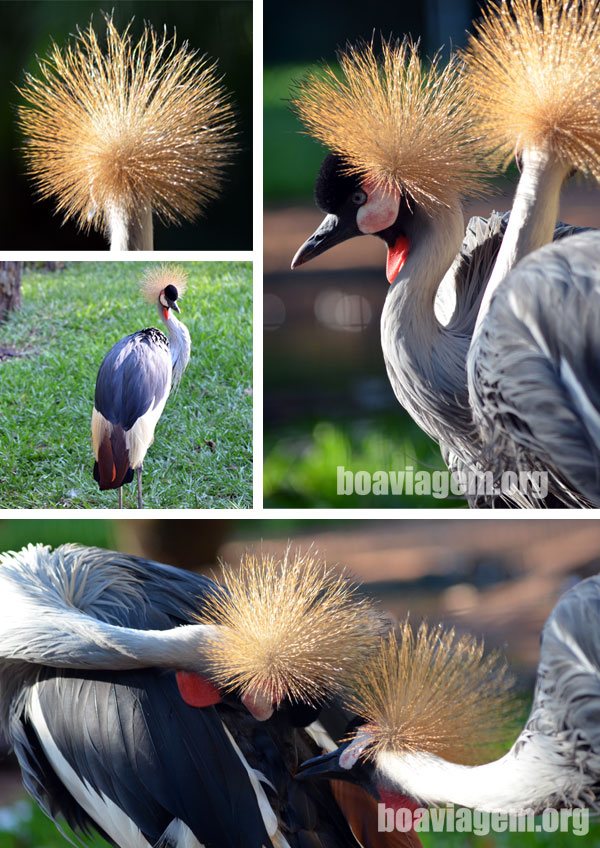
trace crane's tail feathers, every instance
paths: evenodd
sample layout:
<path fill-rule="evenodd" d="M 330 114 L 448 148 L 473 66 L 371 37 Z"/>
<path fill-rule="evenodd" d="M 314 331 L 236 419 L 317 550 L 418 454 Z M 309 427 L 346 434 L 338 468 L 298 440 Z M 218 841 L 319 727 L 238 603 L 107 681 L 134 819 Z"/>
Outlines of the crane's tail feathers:
<path fill-rule="evenodd" d="M 147 269 L 144 273 L 141 284 L 141 289 L 144 296 L 150 303 L 155 303 L 161 291 L 168 285 L 174 285 L 177 291 L 179 297 L 186 291 L 188 276 L 186 272 L 181 266 L 169 265 L 164 265 L 154 266 Z"/>
<path fill-rule="evenodd" d="M 125 432 L 121 426 L 113 426 L 94 408 L 92 419 L 92 441 L 94 453 L 96 460 L 94 464 L 93 473 L 94 480 L 98 483 L 100 490 L 117 489 L 133 480 L 133 469 L 131 465 L 129 451 Z"/>
<path fill-rule="evenodd" d="M 465 63 L 465 79 L 474 96 L 472 103 L 480 131 L 496 149 L 497 159 L 506 165 L 515 153 L 530 148 L 545 149 L 568 165 L 600 179 L 600 0 L 494 0 L 484 12 L 463 55 Z"/>
<path fill-rule="evenodd" d="M 236 689 L 276 705 L 286 698 L 294 702 L 317 704 L 342 691 L 353 670 L 364 665 L 384 630 L 384 623 L 370 602 L 357 594 L 356 586 L 343 575 L 327 567 L 313 556 L 287 551 L 283 558 L 246 556 L 238 570 L 223 570 L 222 590 L 206 599 L 201 621 L 223 626 L 218 639 L 209 646 L 208 657 L 214 680 L 222 689 Z"/>
<path fill-rule="evenodd" d="M 472 95 L 459 74 L 455 58 L 445 65 L 436 56 L 427 68 L 422 62 L 417 45 L 406 39 L 401 42 L 383 41 L 379 58 L 372 43 L 349 46 L 339 57 L 341 73 L 328 66 L 313 72 L 297 84 L 292 103 L 308 132 L 345 161 L 350 172 L 367 179 L 378 188 L 403 193 L 429 211 L 454 204 L 461 195 L 477 195 L 484 189 L 487 166 L 487 150 L 482 144 L 469 108 Z"/>
<path fill-rule="evenodd" d="M 144 220 L 153 209 L 165 221 L 193 220 L 219 192 L 224 173 L 236 146 L 234 112 L 214 62 L 202 57 L 188 47 L 146 25 L 139 41 L 133 43 L 129 25 L 120 34 L 110 17 L 106 17 L 106 50 L 102 49 L 91 24 L 63 49 L 54 44 L 47 58 L 40 60 L 40 76 L 27 75 L 20 92 L 25 102 L 19 109 L 19 122 L 25 138 L 25 158 L 41 197 L 54 197 L 65 219 L 73 218 L 84 229 L 94 228 L 110 231 L 118 219 L 127 230 L 129 220 Z"/>
<path fill-rule="evenodd" d="M 431 626 L 423 622 L 415 632 L 407 619 L 400 626 L 398 635 L 392 632 L 381 642 L 380 647 L 367 666 L 358 670 L 347 706 L 366 721 L 364 728 L 370 736 L 369 753 L 383 750 L 426 752 L 460 763 L 469 763 L 487 753 L 489 748 L 502 741 L 512 706 L 511 680 L 505 663 L 498 653 L 485 654 L 483 643 L 469 635 L 458 636 L 455 631 Z"/>

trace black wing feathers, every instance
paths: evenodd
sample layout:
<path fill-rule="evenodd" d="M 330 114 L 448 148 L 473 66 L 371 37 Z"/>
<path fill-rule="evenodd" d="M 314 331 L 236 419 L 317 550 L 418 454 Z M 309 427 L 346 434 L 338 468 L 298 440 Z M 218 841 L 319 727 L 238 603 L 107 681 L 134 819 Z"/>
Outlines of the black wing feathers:
<path fill-rule="evenodd" d="M 214 708 L 194 709 L 183 703 L 173 674 L 150 670 L 141 672 L 97 673 L 94 680 L 87 679 L 80 673 L 46 673 L 38 688 L 41 707 L 51 724 L 54 741 L 69 764 L 89 785 L 115 802 L 136 824 L 151 844 L 157 842 L 174 819 L 183 821 L 206 848 L 258 848 L 271 845 L 257 806 L 255 794 L 243 765 L 232 748 Z"/>

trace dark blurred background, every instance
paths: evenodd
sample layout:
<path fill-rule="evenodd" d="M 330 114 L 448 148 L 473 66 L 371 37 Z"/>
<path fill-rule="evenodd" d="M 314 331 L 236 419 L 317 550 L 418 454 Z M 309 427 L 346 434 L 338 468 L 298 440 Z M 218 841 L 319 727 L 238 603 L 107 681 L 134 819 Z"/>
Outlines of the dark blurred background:
<path fill-rule="evenodd" d="M 233 159 L 221 196 L 207 207 L 206 216 L 193 223 L 166 227 L 155 220 L 155 250 L 250 250 L 252 246 L 252 144 L 251 123 L 252 95 L 252 0 L 143 0 L 111 0 L 104 2 L 75 0 L 0 0 L 0 217 L 0 249 L 57 250 L 106 249 L 107 243 L 99 233 L 84 235 L 70 222 L 62 226 L 61 217 L 53 214 L 53 202 L 36 202 L 32 182 L 25 176 L 23 158 L 19 150 L 22 142 L 16 123 L 16 110 L 21 98 L 15 87 L 23 82 L 24 72 L 39 73 L 35 55 L 45 57 L 53 40 L 62 46 L 78 26 L 83 30 L 92 18 L 96 30 L 103 38 L 105 29 L 102 14 L 113 12 L 117 28 L 121 30 L 135 17 L 132 29 L 135 41 L 139 38 L 146 20 L 159 32 L 166 26 L 170 36 L 176 28 L 178 42 L 188 40 L 191 48 L 218 61 L 218 66 L 235 105 L 240 133 L 238 140 L 240 149 Z"/>
<path fill-rule="evenodd" d="M 264 245 L 265 336 L 264 345 L 265 506 L 276 507 L 464 507 L 464 501 L 410 496 L 337 496 L 336 469 L 401 471 L 408 466 L 443 469 L 438 449 L 400 408 L 388 383 L 379 341 L 379 318 L 387 291 L 384 243 L 374 238 L 354 239 L 339 246 L 292 273 L 289 265 L 295 252 L 323 218 L 312 201 L 313 183 L 326 151 L 305 134 L 288 106 L 291 84 L 321 59 L 334 64 L 336 49 L 356 39 L 386 36 L 421 38 L 423 56 L 431 56 L 441 47 L 446 57 L 451 46 L 462 47 L 480 4 L 474 0 L 424 0 L 390 3 L 385 0 L 340 3 L 314 0 L 287 6 L 284 15 L 274 0 L 265 0 L 264 157 L 265 212 Z M 596 191 L 573 183 L 564 192 L 560 217 L 573 224 L 600 226 Z M 496 186 L 495 197 L 467 205 L 466 216 L 510 209 L 517 173 L 512 169 Z"/>
<path fill-rule="evenodd" d="M 600 571 L 600 523 L 596 520 L 473 520 L 455 519 L 349 521 L 237 519 L 182 520 L 0 520 L 0 551 L 15 550 L 30 542 L 44 542 L 54 546 L 69 541 L 117 549 L 187 568 L 216 572 L 218 558 L 233 569 L 247 550 L 282 555 L 291 541 L 292 549 L 311 550 L 332 565 L 346 566 L 383 607 L 401 619 L 409 612 L 415 625 L 424 617 L 485 638 L 486 646 L 503 650 L 517 679 L 518 710 L 527 711 L 538 659 L 540 629 L 559 595 L 578 580 Z M 12 758 L 0 760 L 0 847 L 5 848 L 36 848 L 66 844 L 51 824 L 26 801 L 19 775 Z M 551 846 L 575 844 L 577 837 L 551 834 L 503 834 L 483 839 L 459 833 L 423 836 L 427 846 L 458 848 L 469 846 Z M 600 829 L 596 826 L 588 838 L 587 845 L 600 845 Z"/>

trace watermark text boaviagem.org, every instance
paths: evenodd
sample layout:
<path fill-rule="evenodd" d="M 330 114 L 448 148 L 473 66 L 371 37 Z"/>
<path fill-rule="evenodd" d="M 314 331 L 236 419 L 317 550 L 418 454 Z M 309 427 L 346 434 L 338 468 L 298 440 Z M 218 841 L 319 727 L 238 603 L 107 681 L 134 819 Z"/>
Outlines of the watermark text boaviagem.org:
<path fill-rule="evenodd" d="M 379 470 L 374 472 L 349 470 L 342 466 L 337 466 L 337 495 L 406 495 L 425 496 L 443 499 L 450 497 L 493 497 L 501 495 L 509 495 L 519 492 L 530 498 L 543 499 L 548 495 L 548 473 L 543 471 L 519 472 L 505 471 L 499 480 L 495 480 L 492 472 L 469 472 L 462 474 L 445 470 L 415 470 L 413 466 L 407 466 L 403 471 Z"/>
<path fill-rule="evenodd" d="M 576 836 L 586 836 L 589 832 L 589 810 L 584 808 L 558 810 L 549 808 L 536 815 L 532 810 L 525 810 L 520 813 L 491 813 L 459 807 L 419 808 L 415 809 L 387 807 L 384 803 L 378 803 L 378 831 L 390 833 L 396 831 L 406 833 L 413 830 L 418 833 L 441 832 L 469 833 L 479 836 L 486 836 L 492 833 L 514 832 L 521 833 L 531 832 L 538 833 L 570 833 Z"/>

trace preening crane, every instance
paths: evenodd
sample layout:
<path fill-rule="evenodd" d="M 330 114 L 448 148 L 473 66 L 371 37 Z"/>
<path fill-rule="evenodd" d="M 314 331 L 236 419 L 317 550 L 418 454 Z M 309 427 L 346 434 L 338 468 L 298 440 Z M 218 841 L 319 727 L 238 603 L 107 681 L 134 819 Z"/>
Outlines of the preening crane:
<path fill-rule="evenodd" d="M 543 628 L 539 664 L 532 708 L 527 723 L 511 748 L 502 758 L 482 765 L 467 765 L 482 756 L 477 743 L 489 741 L 501 722 L 508 692 L 504 667 L 494 655 L 484 656 L 481 644 L 470 638 L 422 626 L 416 637 L 405 623 L 398 640 L 394 635 L 383 642 L 377 659 L 370 664 L 349 701 L 365 721 L 352 740 L 328 755 L 304 764 L 303 777 L 353 781 L 393 804 L 402 806 L 455 804 L 495 812 L 539 812 L 548 807 L 587 807 L 597 812 L 600 807 L 600 729 L 597 718 L 600 701 L 600 652 L 597 623 L 600 612 L 600 575 L 576 583 L 560 599 Z"/>
<path fill-rule="evenodd" d="M 382 626 L 369 604 L 359 599 L 345 579 L 307 559 L 290 555 L 282 564 L 250 560 L 222 586 L 204 577 L 137 557 L 71 544 L 55 549 L 31 545 L 19 552 L 0 555 L 0 727 L 16 753 L 26 788 L 51 819 L 68 824 L 79 836 L 94 828 L 119 848 L 143 848 L 162 844 L 182 848 L 247 848 L 360 847 L 344 814 L 350 799 L 326 785 L 306 788 L 292 779 L 300 761 L 334 744 L 318 719 L 319 704 L 336 694 L 356 664 L 363 665 Z M 348 819 L 369 835 L 361 844 L 383 848 L 416 845 L 414 840 L 377 834 L 377 817 L 373 801 L 364 792 L 352 796 Z"/>

